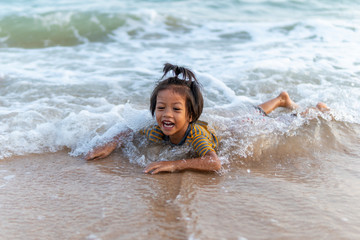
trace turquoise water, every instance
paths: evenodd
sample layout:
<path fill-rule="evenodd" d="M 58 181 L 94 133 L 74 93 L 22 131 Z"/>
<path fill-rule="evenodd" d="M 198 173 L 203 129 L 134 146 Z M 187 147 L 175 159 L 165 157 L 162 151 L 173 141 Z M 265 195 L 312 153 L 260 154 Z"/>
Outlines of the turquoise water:
<path fill-rule="evenodd" d="M 261 166 L 262 170 L 292 172 L 294 179 L 319 180 L 310 170 L 313 165 L 324 179 L 347 179 L 347 184 L 342 193 L 331 192 L 338 198 L 354 199 L 348 204 L 330 206 L 345 209 L 360 207 L 351 205 L 359 200 L 360 153 L 359 148 L 360 70 L 359 44 L 360 34 L 360 1 L 332 1 L 318 0 L 310 1 L 260 0 L 198 1 L 194 0 L 170 1 L 53 1 L 39 0 L 35 1 L 0 1 L 0 159 L 5 160 L 20 156 L 65 151 L 71 156 L 79 159 L 94 146 L 104 141 L 126 126 L 135 130 L 153 121 L 148 110 L 149 97 L 156 81 L 162 76 L 162 65 L 167 62 L 187 66 L 195 71 L 203 87 L 205 106 L 202 118 L 218 129 L 218 134 L 222 141 L 218 155 L 225 165 L 223 174 L 243 168 L 250 171 Z M 302 111 L 320 101 L 325 102 L 331 109 L 331 115 L 314 113 L 304 118 L 292 118 L 287 110 L 277 110 L 267 119 L 254 115 L 251 107 L 276 96 L 283 90 L 287 91 Z M 137 167 L 152 161 L 178 157 L 182 151 L 168 148 L 146 150 L 131 141 L 123 151 L 124 157 Z M 359 236 L 359 214 L 355 211 L 346 216 L 340 215 L 335 217 L 348 219 L 350 236 Z M 4 184 L 11 180 L 4 164 L 3 175 Z M 325 159 L 332 159 L 327 166 L 320 163 Z M 344 236 L 345 231 L 337 230 L 338 236 Z M 188 234 L 196 239 L 197 232 Z"/>

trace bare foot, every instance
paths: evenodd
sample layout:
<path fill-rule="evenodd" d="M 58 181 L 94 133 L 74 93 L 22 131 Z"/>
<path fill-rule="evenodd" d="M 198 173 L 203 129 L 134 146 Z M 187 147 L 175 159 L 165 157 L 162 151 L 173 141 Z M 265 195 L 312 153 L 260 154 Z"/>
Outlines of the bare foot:
<path fill-rule="evenodd" d="M 316 106 L 317 109 L 322 112 L 326 112 L 330 110 L 330 109 L 325 103 L 319 102 Z"/>
<path fill-rule="evenodd" d="M 287 92 L 284 91 L 280 93 L 278 97 L 280 100 L 280 105 L 278 106 L 282 107 L 289 108 L 287 109 L 293 110 L 299 107 L 298 106 L 298 105 L 293 102 L 289 96 Z"/>
<path fill-rule="evenodd" d="M 270 100 L 259 105 L 257 106 L 259 107 L 267 114 L 268 114 L 274 110 L 279 107 L 282 107 L 287 108 L 291 110 L 298 108 L 298 105 L 293 102 L 290 98 L 287 92 L 283 91 L 276 97 Z"/>
<path fill-rule="evenodd" d="M 330 108 L 324 103 L 320 102 L 315 106 L 317 107 L 311 107 L 307 109 L 303 112 L 302 111 L 301 116 L 305 117 L 306 116 L 311 112 L 309 111 L 319 111 L 323 113 L 331 111 L 330 110 Z M 330 115 L 331 116 L 333 117 L 334 116 Z"/>

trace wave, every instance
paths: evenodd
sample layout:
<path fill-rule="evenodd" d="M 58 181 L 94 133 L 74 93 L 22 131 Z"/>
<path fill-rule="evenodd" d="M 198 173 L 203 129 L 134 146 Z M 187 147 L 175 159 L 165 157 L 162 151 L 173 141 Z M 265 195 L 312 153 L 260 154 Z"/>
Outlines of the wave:
<path fill-rule="evenodd" d="M 178 18 L 168 14 L 163 15 L 159 14 L 154 10 L 143 10 L 132 13 L 113 13 L 109 12 L 105 13 L 93 11 L 84 12 L 70 11 L 65 11 L 49 12 L 40 14 L 24 15 L 11 15 L 0 17 L 0 47 L 31 48 L 43 48 L 55 46 L 74 46 L 90 42 L 110 42 L 138 38 L 149 40 L 155 40 L 167 37 L 169 32 L 180 33 L 185 33 L 190 31 L 191 23 L 185 19 Z"/>
<path fill-rule="evenodd" d="M 285 163 L 290 159 L 299 158 L 305 158 L 309 159 L 316 158 L 317 152 L 339 152 L 359 157 L 359 153 L 354 144 L 359 142 L 360 124 L 334 120 L 325 115 L 318 115 L 308 118 L 294 117 L 286 113 L 273 117 L 265 117 L 254 115 L 251 111 L 243 109 L 229 113 L 228 109 L 223 109 L 223 112 L 216 110 L 217 114 L 213 114 L 209 108 L 202 118 L 215 128 L 220 139 L 219 156 L 224 164 L 240 163 L 247 167 L 253 165 Z M 24 114 L 13 114 L 9 116 L 10 122 L 3 121 L 4 125 L 11 126 L 11 130 L 0 136 L 2 144 L 0 148 L 0 159 L 36 153 L 38 154 L 68 149 L 70 156 L 81 157 L 93 148 L 106 142 L 127 126 L 136 132 L 140 128 L 154 122 L 147 110 L 138 110 L 129 104 L 110 107 L 107 113 L 97 113 L 91 110 L 83 110 L 77 113 L 71 113 L 66 117 L 49 121 L 53 114 L 50 110 L 42 113 L 31 111 Z M 127 142 L 123 152 L 130 162 L 140 165 L 145 165 L 151 161 L 164 160 L 171 158 L 175 159 L 184 157 L 184 149 L 170 148 L 166 146 L 148 146 L 144 141 L 136 140 Z"/>
<path fill-rule="evenodd" d="M 357 36 L 356 29 L 351 23 L 337 22 L 333 23 L 317 20 L 281 22 L 260 22 L 218 21 L 214 19 L 190 19 L 170 13 L 163 14 L 155 10 L 142 10 L 128 13 L 101 12 L 93 11 L 82 12 L 76 11 L 61 11 L 31 14 L 14 14 L 0 17 L 0 47 L 29 48 L 43 48 L 55 46 L 72 46 L 92 42 L 125 42 L 138 39 L 144 42 L 165 40 L 166 44 L 170 46 L 180 41 L 192 45 L 199 42 L 203 45 L 213 44 L 217 42 L 224 48 L 224 42 L 235 44 L 258 43 L 264 43 L 264 38 L 285 42 L 292 42 L 298 39 L 325 41 L 335 39 L 342 42 Z M 333 32 L 341 32 L 342 34 L 333 34 Z"/>
<path fill-rule="evenodd" d="M 111 33 L 116 29 L 125 25 L 128 19 L 137 19 L 137 16 L 126 14 L 113 14 L 93 12 L 52 12 L 28 16 L 26 15 L 13 15 L 0 18 L 0 47 L 6 47 L 29 48 L 41 48 L 55 46 L 73 46 L 88 42 L 102 42 L 111 41 Z"/>
<path fill-rule="evenodd" d="M 360 152 L 356 149 L 359 147 L 359 137 L 360 125 L 351 123 L 336 121 L 330 121 L 319 116 L 314 119 L 298 119 L 293 123 L 284 128 L 279 128 L 272 131 L 266 131 L 266 128 L 254 130 L 252 136 L 244 137 L 244 133 L 234 135 L 223 142 L 223 146 L 219 155 L 225 163 L 239 163 L 244 166 L 248 167 L 269 165 L 274 166 L 278 164 L 286 165 L 297 159 L 317 159 L 319 155 L 334 154 L 342 154 L 349 157 L 359 157 Z M 295 124 L 296 121 L 302 124 Z"/>

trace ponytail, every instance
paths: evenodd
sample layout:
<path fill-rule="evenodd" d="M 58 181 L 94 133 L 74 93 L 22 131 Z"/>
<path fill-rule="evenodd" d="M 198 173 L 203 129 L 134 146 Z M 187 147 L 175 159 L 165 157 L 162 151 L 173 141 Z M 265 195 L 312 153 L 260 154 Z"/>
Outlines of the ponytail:
<path fill-rule="evenodd" d="M 160 81 L 154 89 L 150 99 L 150 110 L 153 116 L 155 113 L 157 96 L 159 91 L 167 89 L 172 89 L 186 98 L 186 102 L 187 112 L 193 121 L 190 122 L 194 122 L 198 120 L 202 112 L 203 108 L 203 97 L 201 91 L 201 86 L 196 78 L 194 73 L 189 69 L 168 63 L 164 64 L 163 72 L 164 73 Z M 167 74 L 172 71 L 174 73 L 174 77 L 170 77 L 164 80 L 163 79 Z M 183 76 L 180 78 L 179 76 Z"/>
<path fill-rule="evenodd" d="M 167 75 L 169 71 L 173 71 L 176 79 L 177 78 L 180 79 L 178 75 L 182 74 L 183 78 L 181 79 L 186 81 L 187 78 L 190 83 L 192 82 L 192 79 L 198 83 L 194 73 L 190 70 L 186 68 L 177 66 L 178 65 L 173 65 L 169 63 L 165 63 L 164 66 L 163 70 L 164 74 L 161 79 L 162 79 Z"/>

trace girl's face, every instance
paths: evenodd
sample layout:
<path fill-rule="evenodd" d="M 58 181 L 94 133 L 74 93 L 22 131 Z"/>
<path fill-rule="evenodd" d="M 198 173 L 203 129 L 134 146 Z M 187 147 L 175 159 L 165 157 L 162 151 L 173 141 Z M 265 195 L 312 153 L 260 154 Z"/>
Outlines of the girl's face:
<path fill-rule="evenodd" d="M 155 112 L 156 120 L 163 133 L 169 137 L 171 142 L 175 144 L 180 143 L 185 134 L 191 119 L 188 115 L 186 105 L 186 99 L 182 96 L 171 89 L 166 89 L 158 92 Z"/>

